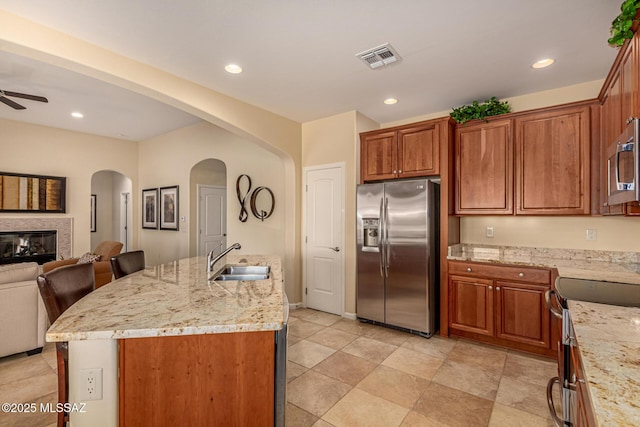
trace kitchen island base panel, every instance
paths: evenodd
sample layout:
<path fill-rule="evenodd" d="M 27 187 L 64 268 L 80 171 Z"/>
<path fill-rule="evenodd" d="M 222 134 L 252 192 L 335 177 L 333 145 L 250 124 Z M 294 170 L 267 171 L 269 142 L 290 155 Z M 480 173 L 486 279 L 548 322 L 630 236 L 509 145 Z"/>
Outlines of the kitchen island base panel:
<path fill-rule="evenodd" d="M 128 339 L 119 341 L 120 378 L 119 391 L 120 427 L 144 425 L 164 426 L 186 425 L 193 426 L 230 425 L 272 426 L 274 422 L 274 331 L 231 333 Z"/>
<path fill-rule="evenodd" d="M 69 414 L 70 424 L 76 427 L 90 426 L 113 427 L 118 427 L 118 342 L 114 340 L 79 340 L 77 341 L 69 341 L 69 403 L 81 405 L 77 407 L 80 411 L 73 411 Z M 86 401 L 81 398 L 81 391 L 85 383 L 80 371 L 86 369 L 97 369 L 102 369 L 102 399 L 98 400 Z"/>

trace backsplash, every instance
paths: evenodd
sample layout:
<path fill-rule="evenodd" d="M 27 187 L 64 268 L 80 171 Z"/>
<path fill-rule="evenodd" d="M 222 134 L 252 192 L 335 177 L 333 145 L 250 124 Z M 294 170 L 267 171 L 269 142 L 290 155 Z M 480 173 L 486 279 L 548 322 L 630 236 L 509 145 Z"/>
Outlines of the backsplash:
<path fill-rule="evenodd" d="M 640 262 L 640 253 L 636 252 L 572 249 L 545 248 L 510 246 L 498 246 L 461 243 L 449 247 L 448 256 L 461 257 L 469 257 L 478 260 L 484 259 L 489 260 L 500 259 L 505 261 L 524 262 L 533 258 L 547 258 L 557 260 L 590 261 L 606 262 L 631 264 Z"/>

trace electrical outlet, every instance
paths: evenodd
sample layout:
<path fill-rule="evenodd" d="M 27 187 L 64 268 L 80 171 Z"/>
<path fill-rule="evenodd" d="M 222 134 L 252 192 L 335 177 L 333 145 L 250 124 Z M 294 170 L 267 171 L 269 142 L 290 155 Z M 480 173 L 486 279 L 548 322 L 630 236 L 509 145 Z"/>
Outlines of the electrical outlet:
<path fill-rule="evenodd" d="M 80 370 L 81 389 L 80 390 L 80 399 L 84 401 L 95 400 L 102 400 L 102 368 L 93 368 L 91 369 L 86 369 Z"/>
<path fill-rule="evenodd" d="M 494 236 L 494 231 L 493 227 L 486 227 L 486 237 L 491 238 L 495 237 Z"/>
<path fill-rule="evenodd" d="M 586 232 L 586 240 L 589 241 L 593 241 L 597 240 L 597 230 L 595 229 L 587 229 Z"/>

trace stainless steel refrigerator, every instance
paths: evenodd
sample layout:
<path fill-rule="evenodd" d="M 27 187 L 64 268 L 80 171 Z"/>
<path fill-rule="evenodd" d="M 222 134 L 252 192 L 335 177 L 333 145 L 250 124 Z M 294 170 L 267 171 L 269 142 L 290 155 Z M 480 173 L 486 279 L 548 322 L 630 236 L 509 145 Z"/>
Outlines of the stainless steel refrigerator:
<path fill-rule="evenodd" d="M 438 328 L 437 312 L 439 293 L 439 184 L 426 179 L 398 181 L 359 185 L 357 192 L 357 317 L 362 320 L 377 322 L 409 330 L 430 337 Z"/>

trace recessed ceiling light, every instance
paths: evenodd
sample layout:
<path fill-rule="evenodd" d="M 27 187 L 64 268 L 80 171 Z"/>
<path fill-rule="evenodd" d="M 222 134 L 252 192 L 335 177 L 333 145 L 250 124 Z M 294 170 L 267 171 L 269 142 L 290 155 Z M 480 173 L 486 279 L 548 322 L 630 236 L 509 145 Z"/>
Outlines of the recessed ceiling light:
<path fill-rule="evenodd" d="M 550 58 L 546 58 L 538 61 L 533 64 L 532 63 L 532 68 L 539 69 L 539 68 L 543 68 L 549 66 L 555 62 L 555 60 Z"/>
<path fill-rule="evenodd" d="M 229 64 L 225 66 L 225 70 L 230 73 L 234 74 L 238 74 L 242 72 L 244 70 L 239 65 L 233 64 Z"/>
<path fill-rule="evenodd" d="M 71 115 L 72 117 L 77 118 L 82 118 L 85 116 L 80 112 L 72 112 Z"/>
<path fill-rule="evenodd" d="M 394 98 L 387 98 L 389 99 L 385 99 L 384 102 L 385 104 L 390 105 L 396 104 L 398 101 L 398 99 Z"/>

